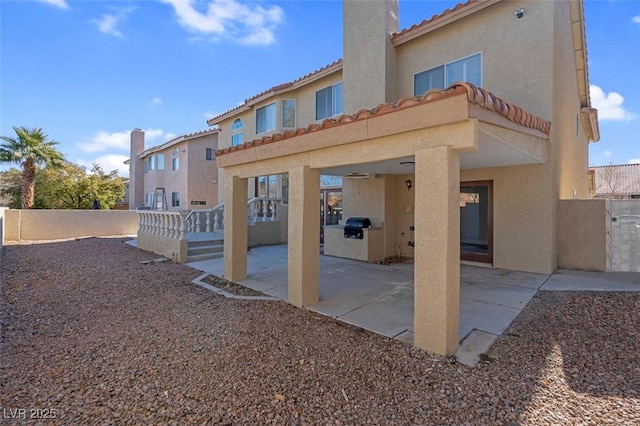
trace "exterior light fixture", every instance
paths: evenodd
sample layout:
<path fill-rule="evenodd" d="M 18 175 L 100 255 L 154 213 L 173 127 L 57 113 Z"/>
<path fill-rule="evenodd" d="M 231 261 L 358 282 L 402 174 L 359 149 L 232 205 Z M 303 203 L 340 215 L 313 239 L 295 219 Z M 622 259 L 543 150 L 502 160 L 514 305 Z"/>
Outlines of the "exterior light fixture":
<path fill-rule="evenodd" d="M 520 8 L 522 9 L 516 10 L 513 12 L 514 16 L 518 19 L 521 19 L 523 16 L 525 12 L 525 8 Z"/>
<path fill-rule="evenodd" d="M 412 181 L 409 179 L 407 179 L 405 183 L 406 187 L 407 187 L 408 191 L 412 188 Z"/>
<path fill-rule="evenodd" d="M 415 166 L 415 162 L 413 161 L 403 161 L 399 163 L 399 164 L 406 167 L 411 167 Z"/>

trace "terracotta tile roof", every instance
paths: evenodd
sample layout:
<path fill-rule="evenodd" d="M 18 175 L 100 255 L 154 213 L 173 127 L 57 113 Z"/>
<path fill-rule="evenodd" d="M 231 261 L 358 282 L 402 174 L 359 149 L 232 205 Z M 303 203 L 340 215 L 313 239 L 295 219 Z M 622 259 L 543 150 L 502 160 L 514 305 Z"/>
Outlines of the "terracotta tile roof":
<path fill-rule="evenodd" d="M 392 34 L 392 40 L 399 37 L 404 35 L 417 29 L 425 26 L 455 11 L 457 11 L 463 8 L 479 1 L 480 0 L 468 0 L 467 2 L 461 3 L 456 4 L 452 9 L 445 9 L 442 13 L 433 15 L 432 17 L 424 20 L 418 24 L 415 24 L 408 28 L 404 29 L 397 33 Z"/>
<path fill-rule="evenodd" d="M 143 151 L 137 158 L 143 158 L 147 156 L 152 153 L 166 149 L 176 144 L 186 140 L 210 134 L 218 133 L 218 129 L 206 129 L 204 130 L 190 133 L 179 136 L 161 144 L 149 148 Z"/>
<path fill-rule="evenodd" d="M 222 155 L 255 146 L 267 144 L 294 137 L 358 121 L 404 109 L 425 103 L 432 102 L 448 97 L 466 94 L 468 101 L 483 108 L 499 113 L 511 121 L 528 128 L 534 129 L 549 135 L 551 131 L 551 124 L 519 107 L 494 95 L 489 92 L 470 83 L 456 83 L 444 90 L 433 89 L 420 96 L 402 98 L 394 103 L 383 103 L 370 110 L 362 109 L 352 115 L 345 115 L 335 118 L 326 119 L 320 123 L 313 123 L 306 127 L 267 136 L 247 142 L 241 145 L 218 150 L 216 155 Z"/>
<path fill-rule="evenodd" d="M 613 165 L 594 167 L 589 168 L 594 174 L 595 197 L 624 196 L 636 195 L 640 194 L 640 164 L 625 164 L 621 165 Z"/>
<path fill-rule="evenodd" d="M 215 124 L 220 118 L 232 113 L 248 107 L 251 102 L 270 94 L 272 95 L 287 89 L 295 85 L 299 85 L 300 83 L 304 83 L 309 80 L 325 71 L 331 70 L 332 68 L 341 69 L 342 63 L 342 58 L 336 61 L 290 82 L 283 83 L 272 87 L 258 94 L 246 99 L 242 104 L 212 118 L 206 121 L 210 125 Z"/>

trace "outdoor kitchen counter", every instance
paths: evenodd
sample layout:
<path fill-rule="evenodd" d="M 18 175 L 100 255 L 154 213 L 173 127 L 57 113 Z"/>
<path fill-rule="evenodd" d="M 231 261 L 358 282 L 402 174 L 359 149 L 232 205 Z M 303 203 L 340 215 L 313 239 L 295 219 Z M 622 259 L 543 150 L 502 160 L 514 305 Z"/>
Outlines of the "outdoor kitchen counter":
<path fill-rule="evenodd" d="M 384 259 L 384 240 L 382 228 L 363 228 L 363 239 L 347 238 L 344 237 L 344 225 L 332 225 L 324 227 L 324 254 L 330 256 L 339 257 L 370 262 L 375 262 Z"/>

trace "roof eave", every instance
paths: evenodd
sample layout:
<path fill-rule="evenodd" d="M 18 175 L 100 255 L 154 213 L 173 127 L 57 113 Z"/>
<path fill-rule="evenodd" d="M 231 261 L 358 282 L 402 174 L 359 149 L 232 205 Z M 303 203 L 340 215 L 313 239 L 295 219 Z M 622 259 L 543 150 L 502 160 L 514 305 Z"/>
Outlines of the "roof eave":
<path fill-rule="evenodd" d="M 392 42 L 395 47 L 422 36 L 428 33 L 457 21 L 495 4 L 503 0 L 482 0 L 474 2 L 470 2 L 456 9 L 444 11 L 442 14 L 434 16 L 429 20 L 415 26 L 392 35 Z"/>

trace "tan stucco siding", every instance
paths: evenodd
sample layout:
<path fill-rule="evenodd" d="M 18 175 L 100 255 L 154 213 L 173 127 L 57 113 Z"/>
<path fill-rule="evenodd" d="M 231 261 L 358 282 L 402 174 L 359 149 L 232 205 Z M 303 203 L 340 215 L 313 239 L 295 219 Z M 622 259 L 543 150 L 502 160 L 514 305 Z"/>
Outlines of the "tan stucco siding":
<path fill-rule="evenodd" d="M 557 201 L 552 190 L 552 176 L 549 165 L 538 165 L 520 166 L 467 170 L 461 170 L 461 182 L 483 180 L 492 180 L 494 193 L 493 206 L 494 266 L 500 268 L 541 273 L 551 273 L 557 268 L 556 245 L 556 231 L 555 222 Z"/>
<path fill-rule="evenodd" d="M 594 199 L 592 200 L 560 200 L 558 208 L 558 266 L 562 268 L 601 271 L 606 271 L 607 248 L 606 199 Z"/>
<path fill-rule="evenodd" d="M 496 95 L 515 103 L 532 113 L 548 120 L 552 117 L 551 105 L 552 89 L 552 56 L 547 53 L 553 46 L 553 2 L 541 2 L 511 1 L 498 3 L 476 14 L 436 30 L 426 35 L 398 46 L 398 96 L 412 96 L 414 74 L 478 53 L 482 53 L 482 87 Z M 526 15 L 521 19 L 516 19 L 513 14 L 514 9 L 526 7 Z"/>
<path fill-rule="evenodd" d="M 290 129 L 282 128 L 282 101 L 291 99 L 296 100 L 296 127 L 304 127 L 316 121 L 316 92 L 327 87 L 342 81 L 342 72 L 338 71 L 319 79 L 298 89 L 294 89 L 271 97 L 253 105 L 248 109 L 220 122 L 219 126 L 222 131 L 219 141 L 220 148 L 231 147 L 232 124 L 238 118 L 242 119 L 243 123 L 243 140 L 246 142 L 276 133 L 280 133 Z M 274 130 L 258 134 L 256 132 L 256 110 L 275 102 L 276 104 L 276 126 Z"/>
<path fill-rule="evenodd" d="M 219 174 L 216 160 L 206 160 L 206 148 L 211 148 L 215 151 L 218 146 L 218 140 L 214 138 L 194 141 L 194 143 L 190 143 L 187 155 L 187 161 L 189 176 L 185 181 L 184 191 L 181 195 L 181 209 L 206 209 L 214 207 L 218 204 L 218 178 Z M 191 201 L 205 201 L 206 205 L 191 205 Z"/>
<path fill-rule="evenodd" d="M 588 142 L 579 116 L 581 107 L 577 82 L 574 76 L 576 67 L 572 36 L 570 10 L 569 5 L 565 2 L 553 2 L 556 10 L 554 25 L 553 66 L 553 90 L 555 94 L 553 106 L 554 112 L 554 129 L 552 135 L 554 149 L 554 156 L 557 160 L 558 199 L 572 199 L 575 193 L 576 198 L 589 198 L 587 177 L 588 169 Z"/>

